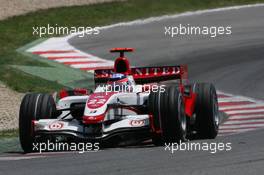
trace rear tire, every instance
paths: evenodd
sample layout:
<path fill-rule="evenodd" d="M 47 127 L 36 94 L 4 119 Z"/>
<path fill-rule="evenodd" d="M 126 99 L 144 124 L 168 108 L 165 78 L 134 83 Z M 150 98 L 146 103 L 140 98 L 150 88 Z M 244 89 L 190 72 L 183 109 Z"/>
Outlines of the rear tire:
<path fill-rule="evenodd" d="M 33 125 L 33 120 L 46 119 L 56 118 L 56 105 L 52 96 L 48 94 L 39 94 L 33 93 L 31 94 L 26 94 L 23 99 L 21 103 L 19 115 L 19 134 L 20 142 L 21 146 L 25 153 L 30 152 L 32 152 L 33 146 L 34 140 L 35 142 L 35 137 Z"/>
<path fill-rule="evenodd" d="M 197 94 L 197 100 L 196 98 L 195 112 L 196 116 L 195 127 L 197 132 L 198 138 L 207 139 L 213 139 L 218 135 L 219 120 L 218 103 L 217 96 L 215 88 L 213 84 L 205 83 L 198 83 L 194 85 L 194 92 L 198 93 Z"/>
<path fill-rule="evenodd" d="M 168 86 L 170 87 L 166 87 L 164 92 L 151 92 L 149 98 L 149 111 L 153 114 L 154 126 L 155 130 L 161 130 L 161 135 L 154 134 L 153 139 L 153 143 L 156 145 L 161 145 L 167 142 L 177 142 L 186 140 L 187 128 L 187 122 L 185 114 L 185 109 L 182 95 L 179 91 L 178 87 L 172 86 Z"/>

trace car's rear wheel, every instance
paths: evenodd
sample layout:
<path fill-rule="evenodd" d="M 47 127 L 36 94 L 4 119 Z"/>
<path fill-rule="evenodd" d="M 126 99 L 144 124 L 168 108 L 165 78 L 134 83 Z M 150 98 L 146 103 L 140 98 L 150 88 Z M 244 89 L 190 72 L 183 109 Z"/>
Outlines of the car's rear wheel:
<path fill-rule="evenodd" d="M 195 113 L 196 117 L 195 126 L 197 133 L 198 137 L 204 139 L 212 139 L 216 137 L 218 133 L 219 121 L 218 101 L 215 87 L 212 84 L 208 83 L 196 83 L 198 84 L 194 84 L 194 90 L 197 94 L 197 96 L 195 108 Z"/>
<path fill-rule="evenodd" d="M 31 123 L 35 120 L 56 118 L 56 105 L 52 96 L 48 94 L 41 94 L 33 93 L 31 94 L 26 94 L 23 99 L 20 107 L 19 118 L 19 135 L 21 146 L 25 153 L 26 152 L 32 152 L 33 144 L 35 140 L 35 136 L 34 132 L 33 123 Z"/>
<path fill-rule="evenodd" d="M 187 132 L 187 122 L 185 114 L 185 109 L 182 95 L 177 87 L 173 86 L 168 86 L 170 87 L 166 87 L 164 92 L 159 91 L 157 92 L 151 92 L 149 98 L 149 107 L 150 111 L 153 115 L 154 125 L 155 130 L 161 130 L 161 135 L 154 134 L 153 138 L 153 143 L 156 145 L 160 145 L 166 142 L 179 142 L 180 140 L 185 141 Z"/>

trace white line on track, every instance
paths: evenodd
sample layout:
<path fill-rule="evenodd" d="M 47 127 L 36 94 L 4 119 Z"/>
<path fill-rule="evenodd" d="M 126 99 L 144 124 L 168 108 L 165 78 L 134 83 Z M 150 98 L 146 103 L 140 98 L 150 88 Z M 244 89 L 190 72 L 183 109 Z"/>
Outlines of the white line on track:
<path fill-rule="evenodd" d="M 63 59 L 56 59 L 54 60 L 61 63 L 68 62 L 81 62 L 92 61 L 96 61 L 94 59 L 84 58 L 67 58 Z"/>
<path fill-rule="evenodd" d="M 245 113 L 252 113 L 259 112 L 263 112 L 263 116 L 264 114 L 264 109 L 253 109 L 249 110 L 239 110 L 231 111 L 227 111 L 224 113 L 231 115 L 231 114 L 234 115 L 239 115 Z"/>
<path fill-rule="evenodd" d="M 80 56 L 86 56 L 86 54 L 79 53 L 75 52 L 71 53 L 51 53 L 39 54 L 39 56 L 43 57 L 47 57 L 45 58 L 50 57 L 55 57 L 53 56 L 60 57 L 64 57 L 68 56 L 66 57 L 73 56 L 71 57 Z"/>
<path fill-rule="evenodd" d="M 222 135 L 236 134 L 240 133 L 245 132 L 256 130 L 257 129 L 252 128 L 254 129 L 233 129 L 223 130 L 219 130 L 219 135 L 224 136 Z"/>
<path fill-rule="evenodd" d="M 264 125 L 264 115 L 262 119 L 253 119 L 243 120 L 227 121 L 223 124 L 221 125 L 225 126 L 224 125 L 239 124 L 248 124 L 259 123 L 263 123 Z"/>
<path fill-rule="evenodd" d="M 70 65 L 71 67 L 76 68 L 84 68 L 99 67 L 103 65 L 101 64 L 102 63 L 98 63 L 94 64 L 74 64 Z M 111 61 L 110 63 L 105 62 L 105 64 L 104 62 L 103 66 L 112 66 L 112 65 Z"/>
<path fill-rule="evenodd" d="M 218 128 L 221 130 L 222 129 L 242 129 L 253 128 L 257 127 L 255 128 L 259 127 L 263 127 L 264 125 L 263 123 L 259 123 L 261 124 L 248 124 L 234 125 L 222 125 Z"/>
<path fill-rule="evenodd" d="M 220 98 L 219 97 L 218 102 L 222 103 L 220 102 L 235 102 L 248 101 L 252 101 L 250 100 L 249 99 L 244 97 L 235 96 L 233 97 L 224 98 Z"/>
<path fill-rule="evenodd" d="M 255 119 L 260 119 L 264 118 L 264 114 L 249 114 L 245 116 L 240 115 L 234 116 L 230 116 L 228 119 L 228 121 L 244 120 Z"/>
<path fill-rule="evenodd" d="M 236 109 L 252 108 L 260 107 L 264 106 L 264 104 L 260 103 L 256 103 L 254 104 L 240 105 L 235 107 L 233 106 L 228 106 L 220 107 L 219 109 L 222 111 Z"/>
<path fill-rule="evenodd" d="M 21 160 L 31 159 L 38 158 L 43 158 L 47 156 L 0 156 L 0 161 L 6 161 Z"/>

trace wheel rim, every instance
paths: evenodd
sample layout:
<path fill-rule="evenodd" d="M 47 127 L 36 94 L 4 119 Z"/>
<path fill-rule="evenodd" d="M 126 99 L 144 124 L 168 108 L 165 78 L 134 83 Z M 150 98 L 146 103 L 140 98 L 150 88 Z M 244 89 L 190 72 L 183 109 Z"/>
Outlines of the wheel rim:
<path fill-rule="evenodd" d="M 213 103 L 213 112 L 215 125 L 218 126 L 219 124 L 219 117 L 218 106 L 217 102 L 218 104 L 217 100 L 217 96 L 214 92 L 214 95 L 213 100 L 214 98 Z"/>
<path fill-rule="evenodd" d="M 181 99 L 181 96 L 179 96 L 179 101 L 181 101 L 177 104 L 179 104 L 178 109 L 179 113 L 177 114 L 181 117 L 179 117 L 181 125 L 181 128 L 185 135 L 186 131 L 186 128 L 187 124 L 185 123 L 187 123 L 185 114 L 184 107 L 183 103 Z"/>

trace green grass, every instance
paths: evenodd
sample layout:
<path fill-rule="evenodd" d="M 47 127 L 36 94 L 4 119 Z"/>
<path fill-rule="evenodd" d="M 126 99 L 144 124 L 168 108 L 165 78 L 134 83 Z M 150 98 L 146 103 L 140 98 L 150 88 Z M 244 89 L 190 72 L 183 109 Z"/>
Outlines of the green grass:
<path fill-rule="evenodd" d="M 37 77 L 31 75 L 20 71 L 9 66 L 3 66 L 2 70 L 1 68 L 0 71 L 0 75 L 1 81 L 5 82 L 14 90 L 21 92 L 52 92 L 63 88 L 63 86 L 55 82 L 50 81 L 42 79 L 41 80 Z M 38 63 L 39 62 L 35 63 L 38 64 Z"/>
<path fill-rule="evenodd" d="M 39 38 L 32 35 L 33 30 L 32 27 L 39 26 L 54 25 L 71 27 L 72 26 L 100 26 L 123 21 L 127 21 L 142 18 L 167 14 L 178 13 L 186 11 L 219 7 L 253 3 L 264 2 L 264 0 L 130 0 L 126 2 L 117 2 L 85 6 L 80 6 L 60 8 L 45 10 L 41 10 L 37 12 L 31 13 L 21 16 L 11 18 L 0 22 L 0 81 L 2 81 L 15 90 L 21 92 L 31 91 L 34 92 L 38 91 L 45 92 L 59 89 L 62 87 L 58 83 L 45 80 L 39 80 L 39 78 L 11 68 L 10 65 L 22 65 L 45 66 L 50 66 L 44 63 L 41 63 L 33 59 L 22 55 L 16 52 L 16 49 Z"/>
<path fill-rule="evenodd" d="M 12 130 L 8 130 L 0 131 L 0 155 L 1 153 L 14 152 L 18 152 L 22 151 L 21 146 L 20 148 L 19 140 L 18 135 L 19 137 L 19 133 L 18 129 L 14 129 Z"/>
<path fill-rule="evenodd" d="M 0 139 L 7 138 L 11 138 L 18 137 L 19 133 L 17 129 L 13 129 L 15 130 L 6 130 L 0 131 Z"/>

